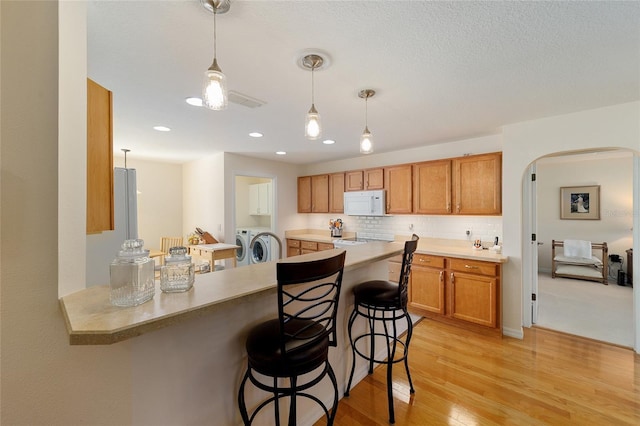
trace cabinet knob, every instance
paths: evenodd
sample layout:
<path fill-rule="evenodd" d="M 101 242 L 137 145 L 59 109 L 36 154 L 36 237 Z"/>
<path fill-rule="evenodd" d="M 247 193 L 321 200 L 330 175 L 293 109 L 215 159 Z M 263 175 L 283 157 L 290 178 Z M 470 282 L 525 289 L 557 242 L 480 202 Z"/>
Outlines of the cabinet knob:
<path fill-rule="evenodd" d="M 426 263 L 430 263 L 431 261 L 431 259 L 427 259 L 421 258 L 420 257 L 419 262 Z"/>
<path fill-rule="evenodd" d="M 450 282 L 453 284 L 455 280 L 454 273 L 455 272 L 451 272 L 450 277 Z"/>
<path fill-rule="evenodd" d="M 479 267 L 478 266 L 470 265 L 465 264 L 465 268 L 470 269 L 479 269 Z"/>
<path fill-rule="evenodd" d="M 443 282 L 444 280 L 444 271 L 440 271 L 439 278 L 440 282 Z"/>

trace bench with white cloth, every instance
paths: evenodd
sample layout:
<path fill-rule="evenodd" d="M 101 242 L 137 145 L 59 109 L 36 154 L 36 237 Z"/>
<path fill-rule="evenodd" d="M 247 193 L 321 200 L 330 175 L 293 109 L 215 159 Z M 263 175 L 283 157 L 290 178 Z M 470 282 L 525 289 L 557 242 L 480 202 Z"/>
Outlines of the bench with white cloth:
<path fill-rule="evenodd" d="M 589 280 L 601 282 L 606 285 L 608 284 L 608 265 L 607 260 L 608 250 L 606 242 L 600 243 L 593 243 L 583 240 L 572 240 L 568 239 L 563 241 L 552 240 L 552 278 L 561 277 Z M 556 254 L 556 248 L 560 247 L 564 248 L 561 254 Z M 593 253 L 597 251 L 599 255 Z"/>

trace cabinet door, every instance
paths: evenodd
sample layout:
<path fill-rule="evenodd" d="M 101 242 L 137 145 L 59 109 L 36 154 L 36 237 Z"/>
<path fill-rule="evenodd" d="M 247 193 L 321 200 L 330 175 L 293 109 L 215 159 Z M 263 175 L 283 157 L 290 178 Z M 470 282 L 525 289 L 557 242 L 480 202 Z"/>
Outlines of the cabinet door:
<path fill-rule="evenodd" d="M 443 315 L 445 314 L 445 271 L 442 269 L 424 267 L 414 264 L 411 270 L 410 297 L 410 308 L 429 311 Z"/>
<path fill-rule="evenodd" d="M 419 214 L 450 214 L 452 211 L 451 205 L 452 189 L 452 183 L 451 160 L 443 160 L 424 162 L 413 165 L 413 212 Z"/>
<path fill-rule="evenodd" d="M 465 215 L 496 215 L 501 214 L 501 153 L 494 153 L 457 158 L 453 160 L 453 173 L 454 193 L 455 213 Z"/>
<path fill-rule="evenodd" d="M 303 176 L 298 178 L 298 213 L 310 213 L 312 210 L 312 193 L 311 176 Z"/>
<path fill-rule="evenodd" d="M 257 184 L 249 185 L 249 215 L 270 215 L 270 183 L 263 183 L 261 184 Z"/>
<path fill-rule="evenodd" d="M 497 281 L 496 277 L 476 275 L 451 271 L 450 274 L 449 290 L 450 300 L 450 315 L 454 318 L 490 327 L 497 327 Z"/>
<path fill-rule="evenodd" d="M 112 116 L 112 92 L 104 88 L 91 80 L 87 80 L 87 212 L 86 233 L 96 233 L 114 229 L 113 173 Z"/>
<path fill-rule="evenodd" d="M 369 190 L 384 189 L 384 168 L 378 168 L 376 169 L 368 169 L 363 171 L 363 190 Z"/>
<path fill-rule="evenodd" d="M 312 198 L 311 212 L 316 213 L 329 213 L 329 179 L 328 175 L 317 175 L 311 177 L 311 200 Z"/>
<path fill-rule="evenodd" d="M 398 166 L 384 168 L 384 179 L 386 186 L 386 213 L 391 214 L 402 214 L 411 213 L 413 204 L 412 199 L 412 165 L 400 165 Z"/>
<path fill-rule="evenodd" d="M 357 171 L 353 171 L 345 172 L 345 191 L 359 191 L 363 190 L 363 173 L 362 169 Z"/>
<path fill-rule="evenodd" d="M 336 173 L 329 175 L 329 212 L 334 213 L 344 213 L 344 205 L 345 173 Z"/>

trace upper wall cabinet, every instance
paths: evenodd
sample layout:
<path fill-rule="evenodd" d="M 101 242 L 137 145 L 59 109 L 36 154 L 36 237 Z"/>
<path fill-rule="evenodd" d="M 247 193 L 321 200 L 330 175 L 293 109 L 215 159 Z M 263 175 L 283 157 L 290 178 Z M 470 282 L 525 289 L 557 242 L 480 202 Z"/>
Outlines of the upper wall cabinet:
<path fill-rule="evenodd" d="M 385 188 L 384 173 L 384 168 L 376 168 L 374 169 L 365 169 L 363 172 L 363 190 L 379 190 Z"/>
<path fill-rule="evenodd" d="M 298 177 L 298 213 L 329 213 L 329 175 L 325 174 L 326 175 L 319 175 Z"/>
<path fill-rule="evenodd" d="M 335 173 L 329 175 L 329 213 L 344 213 L 344 203 L 345 181 L 345 173 Z"/>
<path fill-rule="evenodd" d="M 363 170 L 358 170 L 356 171 L 351 171 L 345 172 L 345 191 L 359 191 L 363 190 Z"/>
<path fill-rule="evenodd" d="M 453 159 L 453 176 L 455 213 L 463 215 L 496 215 L 501 214 L 501 153 L 491 153 L 457 158 Z"/>
<path fill-rule="evenodd" d="M 412 165 L 408 164 L 389 167 L 384 167 L 384 178 L 386 193 L 386 214 L 405 214 L 412 213 Z"/>
<path fill-rule="evenodd" d="M 271 215 L 271 183 L 267 183 L 253 184 L 249 186 L 249 215 Z"/>
<path fill-rule="evenodd" d="M 86 233 L 96 233 L 114 229 L 113 171 L 112 101 L 112 92 L 99 85 L 91 80 L 87 80 L 87 214 Z"/>
<path fill-rule="evenodd" d="M 298 177 L 298 212 L 303 213 L 343 212 L 342 200 L 339 194 L 341 190 L 347 191 L 381 189 L 386 189 L 386 214 L 479 215 L 501 215 L 501 165 L 502 153 L 493 153 L 415 163 L 325 175 Z"/>
<path fill-rule="evenodd" d="M 413 164 L 413 212 L 419 214 L 424 214 L 443 215 L 452 213 L 452 160 L 448 159 Z"/>

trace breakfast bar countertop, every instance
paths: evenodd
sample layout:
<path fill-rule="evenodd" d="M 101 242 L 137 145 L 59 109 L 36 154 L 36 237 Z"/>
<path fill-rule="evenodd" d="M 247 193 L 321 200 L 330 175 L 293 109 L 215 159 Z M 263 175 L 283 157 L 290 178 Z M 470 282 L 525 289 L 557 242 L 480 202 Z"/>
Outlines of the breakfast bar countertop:
<path fill-rule="evenodd" d="M 162 293 L 159 288 L 159 281 L 156 281 L 156 294 L 152 300 L 136 307 L 117 307 L 110 304 L 108 285 L 95 286 L 61 297 L 60 302 L 71 345 L 96 345 L 111 344 L 210 313 L 234 303 L 243 303 L 247 300 L 263 297 L 276 292 L 276 262 L 274 261 L 198 275 L 192 289 L 183 293 Z M 345 273 L 400 254 L 403 250 L 403 244 L 379 242 L 360 245 L 348 248 L 345 263 Z M 335 254 L 339 249 L 334 249 L 282 259 L 282 262 L 294 262 L 314 260 Z"/>

